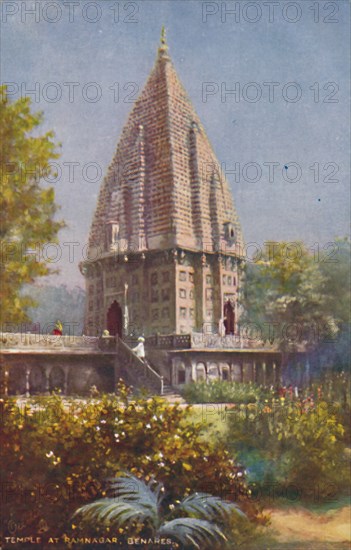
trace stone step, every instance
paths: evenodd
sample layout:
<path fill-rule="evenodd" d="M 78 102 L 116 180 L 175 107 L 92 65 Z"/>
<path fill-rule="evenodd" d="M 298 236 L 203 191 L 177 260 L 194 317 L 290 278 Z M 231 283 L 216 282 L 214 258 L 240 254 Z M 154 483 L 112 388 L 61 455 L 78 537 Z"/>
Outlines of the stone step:
<path fill-rule="evenodd" d="M 176 401 L 185 402 L 181 395 L 180 394 L 176 389 L 171 386 L 167 384 L 165 384 L 163 388 L 163 397 L 170 401 Z"/>
<path fill-rule="evenodd" d="M 163 393 L 165 394 L 167 393 L 176 394 L 180 395 L 179 392 L 172 387 L 170 386 L 164 385 L 163 389 Z"/>

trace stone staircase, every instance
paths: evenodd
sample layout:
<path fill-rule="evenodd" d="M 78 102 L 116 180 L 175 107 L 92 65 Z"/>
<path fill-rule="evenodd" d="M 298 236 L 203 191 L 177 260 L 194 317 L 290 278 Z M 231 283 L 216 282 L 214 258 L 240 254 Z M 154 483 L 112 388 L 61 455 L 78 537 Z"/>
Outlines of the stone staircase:
<path fill-rule="evenodd" d="M 175 388 L 165 383 L 163 378 L 152 365 L 145 363 L 135 355 L 130 347 L 131 342 L 126 342 L 118 338 L 116 350 L 116 360 L 119 366 L 119 376 L 121 377 L 136 390 L 144 389 L 153 394 L 157 394 L 162 396 L 170 402 L 185 402 Z"/>
<path fill-rule="evenodd" d="M 141 388 L 146 389 L 150 393 L 159 395 L 163 397 L 170 402 L 174 402 L 185 403 L 185 401 L 177 390 L 177 389 L 167 383 L 163 383 L 162 392 L 158 389 L 154 388 L 150 388 L 149 379 L 145 376 L 142 375 L 137 377 L 136 380 L 133 376 L 133 373 L 129 371 L 123 370 L 122 372 L 123 376 L 130 385 L 134 388 L 137 393 Z"/>

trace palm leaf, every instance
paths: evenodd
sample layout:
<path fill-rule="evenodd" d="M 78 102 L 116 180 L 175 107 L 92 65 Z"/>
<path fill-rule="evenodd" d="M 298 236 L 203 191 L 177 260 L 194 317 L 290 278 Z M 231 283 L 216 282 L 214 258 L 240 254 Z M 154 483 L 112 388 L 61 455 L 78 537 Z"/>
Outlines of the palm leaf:
<path fill-rule="evenodd" d="M 80 515 L 84 522 L 92 522 L 117 527 L 122 527 L 133 522 L 141 522 L 148 523 L 157 529 L 159 507 L 163 497 L 160 493 L 163 488 L 162 484 L 156 483 L 153 477 L 147 485 L 146 483 L 131 474 L 125 473 L 119 477 L 109 480 L 109 486 L 107 491 L 108 497 L 86 505 L 78 509 L 73 517 Z"/>
<path fill-rule="evenodd" d="M 163 485 L 161 483 L 157 483 L 153 477 L 150 480 L 148 484 L 147 484 L 142 480 L 133 475 L 128 473 L 125 473 L 119 477 L 113 478 L 108 481 L 109 485 L 107 491 L 108 496 L 112 498 L 118 499 L 124 502 L 138 502 L 151 507 L 154 508 L 156 513 L 164 497 L 161 493 L 164 491 Z"/>
<path fill-rule="evenodd" d="M 149 523 L 155 528 L 155 521 L 154 510 L 148 504 L 134 503 L 119 501 L 109 498 L 105 498 L 81 507 L 74 513 L 73 518 L 79 516 L 87 523 L 99 525 L 104 525 L 116 528 L 124 527 L 132 523 Z"/>
<path fill-rule="evenodd" d="M 200 550 L 211 547 L 216 543 L 220 542 L 222 543 L 228 541 L 222 530 L 215 524 L 205 520 L 194 518 L 177 518 L 163 524 L 157 532 L 157 536 L 162 537 L 168 537 L 186 547 L 191 544 L 193 548 Z"/>
<path fill-rule="evenodd" d="M 176 508 L 175 513 L 180 512 L 202 519 L 209 520 L 227 520 L 234 512 L 246 519 L 246 516 L 235 503 L 223 500 L 219 497 L 204 493 L 194 493 L 183 500 Z"/>

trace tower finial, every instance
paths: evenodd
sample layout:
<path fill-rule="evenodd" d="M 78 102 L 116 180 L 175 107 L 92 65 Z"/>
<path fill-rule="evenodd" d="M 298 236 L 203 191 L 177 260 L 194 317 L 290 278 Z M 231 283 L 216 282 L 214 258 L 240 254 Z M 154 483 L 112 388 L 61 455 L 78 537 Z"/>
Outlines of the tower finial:
<path fill-rule="evenodd" d="M 159 52 L 159 56 L 165 59 L 169 59 L 168 56 L 168 47 L 166 39 L 166 30 L 164 25 L 163 25 L 161 30 L 160 45 L 158 51 Z"/>
<path fill-rule="evenodd" d="M 166 46 L 167 48 L 166 37 L 166 30 L 164 25 L 163 24 L 161 31 L 161 44 L 162 46 Z"/>

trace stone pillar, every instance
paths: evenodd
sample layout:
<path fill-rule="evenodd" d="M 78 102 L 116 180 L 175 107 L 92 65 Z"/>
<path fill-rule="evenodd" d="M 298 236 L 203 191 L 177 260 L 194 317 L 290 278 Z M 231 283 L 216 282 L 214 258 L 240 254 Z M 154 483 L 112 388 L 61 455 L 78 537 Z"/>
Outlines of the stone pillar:
<path fill-rule="evenodd" d="M 49 395 L 50 393 L 50 376 L 51 368 L 46 366 L 45 369 L 45 395 Z"/>
<path fill-rule="evenodd" d="M 171 360 L 169 378 L 169 382 L 171 386 L 173 385 L 174 381 L 174 359 L 172 358 Z"/>
<path fill-rule="evenodd" d="M 128 295 L 128 285 L 125 281 L 124 286 L 124 306 L 123 325 L 123 334 L 128 337 L 129 320 L 128 301 L 127 297 Z"/>
<path fill-rule="evenodd" d="M 262 364 L 262 380 L 263 386 L 266 386 L 266 364 L 264 361 Z"/>
<path fill-rule="evenodd" d="M 192 367 L 193 379 L 195 381 L 197 381 L 197 372 L 196 368 L 197 362 L 195 359 L 192 363 Z"/>
<path fill-rule="evenodd" d="M 276 385 L 277 379 L 276 364 L 277 363 L 273 362 L 272 369 L 273 385 L 274 386 Z"/>
<path fill-rule="evenodd" d="M 30 397 L 30 372 L 31 372 L 29 368 L 27 368 L 26 371 L 26 382 L 25 386 L 26 392 L 25 394 L 27 398 Z"/>
<path fill-rule="evenodd" d="M 5 368 L 4 375 L 4 395 L 7 396 L 8 396 L 8 392 L 9 378 L 9 372 L 8 368 Z"/>
<path fill-rule="evenodd" d="M 64 387 L 63 391 L 64 395 L 67 395 L 68 393 L 68 381 L 69 367 L 65 367 L 64 370 Z"/>

